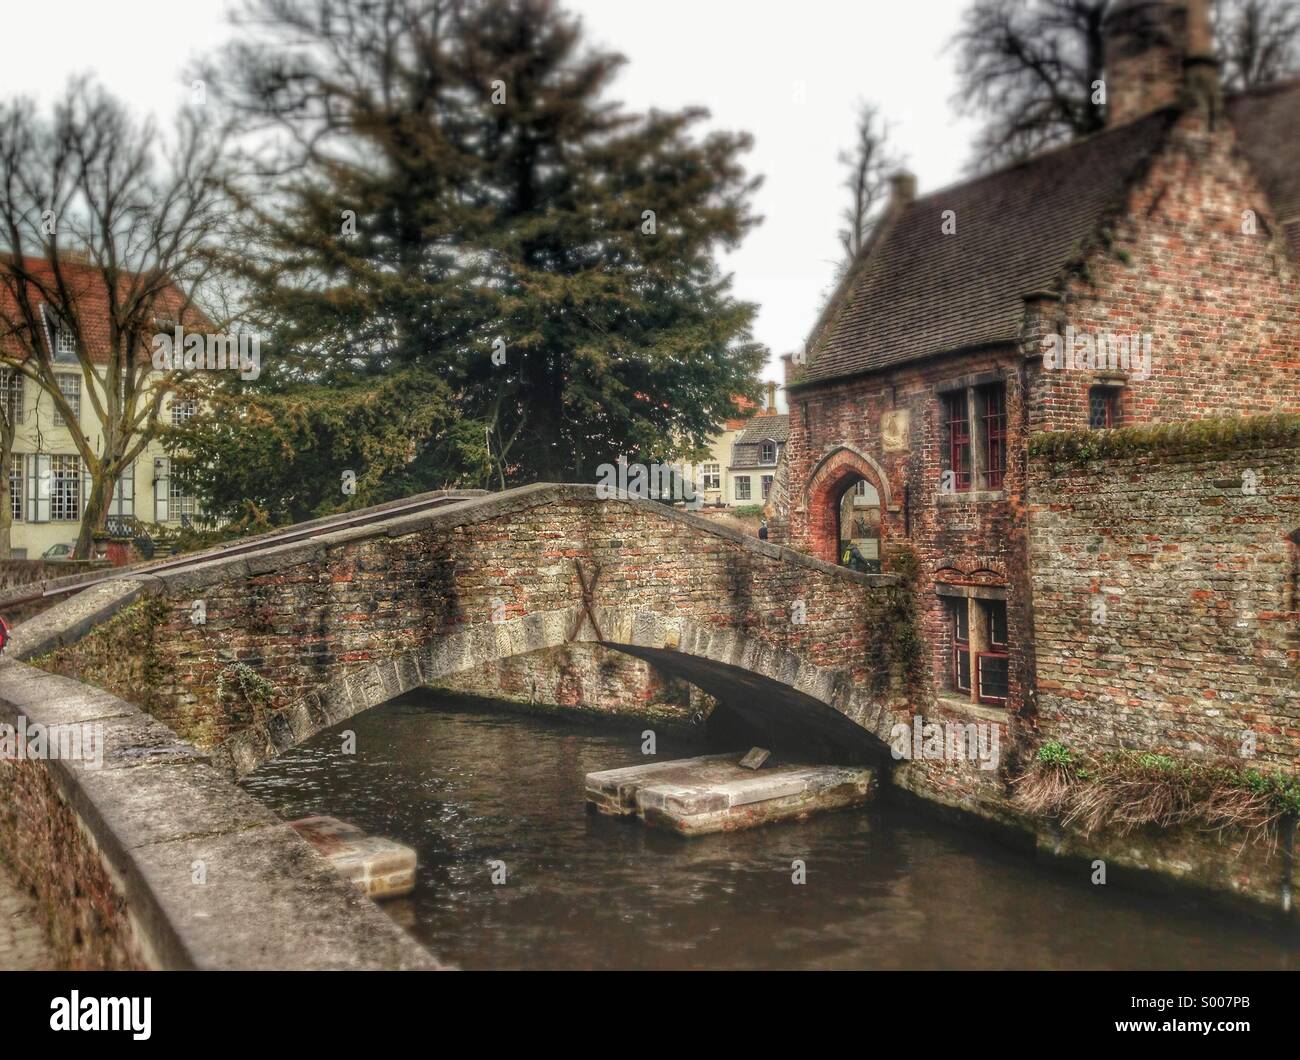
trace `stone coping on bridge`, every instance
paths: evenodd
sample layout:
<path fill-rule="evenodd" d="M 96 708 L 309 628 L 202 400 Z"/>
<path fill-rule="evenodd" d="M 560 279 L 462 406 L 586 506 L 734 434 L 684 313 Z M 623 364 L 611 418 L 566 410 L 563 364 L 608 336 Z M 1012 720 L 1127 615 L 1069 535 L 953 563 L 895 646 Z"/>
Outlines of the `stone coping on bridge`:
<path fill-rule="evenodd" d="M 154 573 L 142 568 L 123 581 L 156 582 L 167 591 L 191 591 L 235 577 L 260 575 L 311 561 L 333 546 L 380 536 L 401 537 L 432 528 L 463 526 L 482 522 L 524 510 L 569 501 L 632 505 L 665 519 L 682 523 L 695 531 L 726 539 L 752 552 L 867 586 L 891 586 L 900 583 L 896 575 L 860 573 L 751 536 L 693 513 L 656 502 L 629 498 L 602 499 L 594 485 L 540 483 L 480 497 L 467 498 L 447 505 L 320 534 L 307 540 L 274 545 L 274 535 L 265 535 L 268 547 L 247 555 L 196 557 L 195 562 L 182 568 Z M 367 509 L 348 514 L 358 516 L 382 509 Z"/>
<path fill-rule="evenodd" d="M 437 969 L 438 961 L 332 869 L 291 828 L 212 766 L 207 756 L 131 703 L 75 681 L 10 660 L 0 663 L 0 721 L 8 725 L 75 727 L 97 741 L 102 753 L 89 754 L 83 739 L 81 757 L 9 761 L 0 766 L 10 806 L 0 813 L 0 836 L 16 847 L 10 860 L 29 867 L 26 884 L 35 887 L 59 940 L 83 937 L 72 925 L 89 922 L 118 936 L 108 942 L 115 966 L 178 969 Z M 62 961 L 87 964 L 82 954 L 62 952 Z"/>

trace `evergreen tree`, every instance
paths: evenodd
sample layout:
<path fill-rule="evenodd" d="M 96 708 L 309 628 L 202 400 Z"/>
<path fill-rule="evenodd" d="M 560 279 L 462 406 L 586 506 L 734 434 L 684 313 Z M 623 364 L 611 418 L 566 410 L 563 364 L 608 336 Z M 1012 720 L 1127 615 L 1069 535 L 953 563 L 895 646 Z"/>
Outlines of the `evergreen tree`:
<path fill-rule="evenodd" d="M 580 24 L 548 0 L 252 0 L 258 33 L 232 49 L 234 80 L 216 87 L 261 137 L 255 167 L 274 181 L 244 180 L 236 190 L 247 224 L 230 265 L 246 288 L 249 311 L 269 336 L 265 371 L 249 396 L 265 406 L 258 420 L 280 400 L 330 402 L 332 393 L 399 392 L 409 399 L 393 405 L 411 461 L 356 469 L 367 501 L 456 483 L 501 486 L 541 479 L 593 480 L 598 465 L 617 458 L 664 459 L 698 450 L 732 411 L 733 395 L 754 394 L 765 351 L 749 337 L 754 306 L 735 300 L 714 259 L 756 224 L 748 203 L 756 184 L 739 162 L 749 137 L 721 132 L 696 134 L 705 112 L 631 114 L 606 96 L 622 58 L 583 47 Z M 289 507 L 316 511 L 342 502 L 331 474 L 298 474 L 293 459 L 284 465 L 286 491 L 299 495 L 311 481 L 330 491 Z M 244 470 L 230 452 L 208 462 L 207 487 L 231 500 Z M 347 429 L 395 431 L 380 418 L 359 416 Z M 207 454 L 224 452 L 214 438 L 189 437 Z M 352 454 L 399 451 L 356 441 Z M 325 416 L 302 419 L 325 431 Z M 416 414 L 425 395 L 435 412 Z M 334 442 L 304 448 L 322 455 Z"/>

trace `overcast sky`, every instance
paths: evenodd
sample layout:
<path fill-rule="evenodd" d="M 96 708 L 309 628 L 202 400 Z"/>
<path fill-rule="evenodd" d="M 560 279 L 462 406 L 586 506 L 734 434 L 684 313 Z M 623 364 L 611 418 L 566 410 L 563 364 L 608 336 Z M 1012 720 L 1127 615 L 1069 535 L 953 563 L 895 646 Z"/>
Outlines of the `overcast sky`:
<path fill-rule="evenodd" d="M 582 15 L 591 41 L 623 53 L 628 59 L 614 94 L 635 109 L 707 105 L 715 126 L 750 131 L 757 141 L 748 166 L 766 179 L 755 204 L 766 220 L 723 265 L 735 275 L 736 294 L 761 306 L 755 336 L 773 350 L 768 376 L 779 379 L 776 357 L 797 347 L 811 327 L 839 255 L 837 236 L 847 195 L 837 154 L 851 142 L 858 101 L 875 101 L 891 123 L 891 144 L 917 176 L 922 194 L 960 178 L 974 128 L 953 113 L 954 56 L 947 47 L 967 0 L 567 0 L 568 8 Z M 3 17 L 8 44 L 0 71 L 0 94 L 53 98 L 72 74 L 89 70 L 125 101 L 168 122 L 188 83 L 187 64 L 200 55 L 212 55 L 227 35 L 224 0 L 44 0 L 39 3 L 6 3 Z"/>

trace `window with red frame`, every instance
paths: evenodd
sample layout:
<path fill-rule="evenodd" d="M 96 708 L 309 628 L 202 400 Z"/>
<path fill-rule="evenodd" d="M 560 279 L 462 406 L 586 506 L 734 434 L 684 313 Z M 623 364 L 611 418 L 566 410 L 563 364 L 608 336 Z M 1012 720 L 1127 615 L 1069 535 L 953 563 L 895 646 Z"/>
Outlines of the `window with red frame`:
<path fill-rule="evenodd" d="M 979 395 L 981 400 L 986 462 L 984 473 L 984 488 L 988 490 L 999 490 L 1003 487 L 1006 463 L 1007 443 L 1007 424 L 1005 388 L 1001 383 L 980 388 Z"/>
<path fill-rule="evenodd" d="M 1093 387 L 1089 393 L 1089 425 L 1091 429 L 1109 429 L 1119 425 L 1119 392 L 1113 387 Z"/>
<path fill-rule="evenodd" d="M 963 599 L 949 602 L 951 616 L 953 668 L 953 688 L 959 691 L 969 693 L 971 689 L 970 651 L 967 601 Z"/>
<path fill-rule="evenodd" d="M 1008 697 L 1009 667 L 1007 618 L 1005 601 L 990 600 L 977 602 L 984 612 L 987 623 L 989 650 L 975 654 L 975 677 L 978 683 L 977 696 L 980 702 L 1001 705 L 1006 703 Z"/>
<path fill-rule="evenodd" d="M 948 462 L 946 470 L 953 472 L 953 489 L 957 491 L 969 491 L 972 487 L 972 447 L 966 395 L 964 391 L 946 395 L 945 400 L 945 409 L 948 446 Z"/>

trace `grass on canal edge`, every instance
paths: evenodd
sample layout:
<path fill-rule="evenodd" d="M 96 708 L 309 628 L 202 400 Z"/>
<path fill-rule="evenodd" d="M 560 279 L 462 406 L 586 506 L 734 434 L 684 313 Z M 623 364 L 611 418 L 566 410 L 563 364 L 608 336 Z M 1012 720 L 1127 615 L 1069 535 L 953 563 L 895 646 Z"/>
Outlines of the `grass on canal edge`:
<path fill-rule="evenodd" d="M 1027 770 L 1013 781 L 1016 802 L 1029 813 L 1058 819 L 1061 824 L 1089 835 L 1107 828 L 1125 836 L 1145 826 L 1169 828 L 1187 825 L 1209 830 L 1242 829 L 1251 842 L 1272 841 L 1284 816 L 1300 816 L 1300 777 L 1261 773 L 1229 764 L 1206 764 L 1178 760 L 1166 755 L 1128 751 L 1114 752 L 1098 758 L 1080 758 L 1059 742 L 1043 743 Z"/>

